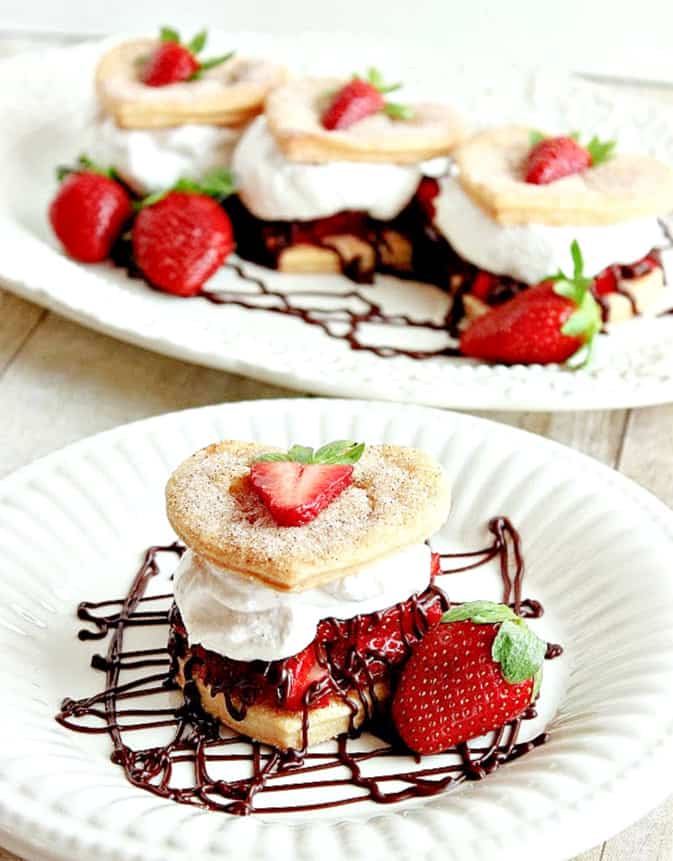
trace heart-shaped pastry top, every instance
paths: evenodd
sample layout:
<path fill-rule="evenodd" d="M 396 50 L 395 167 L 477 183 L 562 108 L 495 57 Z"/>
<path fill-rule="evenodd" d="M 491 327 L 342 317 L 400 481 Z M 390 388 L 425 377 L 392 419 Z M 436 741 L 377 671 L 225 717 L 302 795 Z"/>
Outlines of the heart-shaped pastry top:
<path fill-rule="evenodd" d="M 177 535 L 195 552 L 217 565 L 257 579 L 278 590 L 302 590 L 346 576 L 361 565 L 427 539 L 445 523 L 450 507 L 450 489 L 442 468 L 427 455 L 415 449 L 386 445 L 369 445 L 354 467 L 353 482 L 311 522 L 301 527 L 278 527 L 249 483 L 250 468 L 257 458 L 275 448 L 247 442 L 223 441 L 201 450 L 181 464 L 170 478 L 166 489 L 167 515 Z"/>
<path fill-rule="evenodd" d="M 323 163 L 334 161 L 355 161 L 409 164 L 440 156 L 446 156 L 463 136 L 463 125 L 457 113 L 449 106 L 433 103 L 410 104 L 413 114 L 410 119 L 395 119 L 382 112 L 367 117 L 342 130 L 328 130 L 322 125 L 321 117 L 332 96 L 346 83 L 341 78 L 307 78 L 288 83 L 276 89 L 268 96 L 265 108 L 269 126 L 280 148 L 287 159 L 298 162 Z"/>
<path fill-rule="evenodd" d="M 603 163 L 545 185 L 528 184 L 524 179 L 527 159 L 531 146 L 531 129 L 518 127 L 504 127 L 481 132 L 459 145 L 453 153 L 461 186 L 492 218 L 502 224 L 594 225 L 609 224 L 650 216 L 663 215 L 673 210 L 673 170 L 651 156 L 616 154 Z"/>
<path fill-rule="evenodd" d="M 267 61 L 241 58 L 235 56 L 219 65 L 204 71 L 198 80 L 175 83 L 160 87 L 149 87 L 142 82 L 139 74 L 143 62 L 160 44 L 159 40 L 147 38 L 124 42 L 113 47 L 100 59 L 96 72 L 96 91 L 102 110 L 113 117 L 120 128 L 160 128 L 192 123 L 232 126 L 244 124 L 261 112 L 265 98 L 272 89 L 285 81 L 287 76 L 284 67 Z"/>

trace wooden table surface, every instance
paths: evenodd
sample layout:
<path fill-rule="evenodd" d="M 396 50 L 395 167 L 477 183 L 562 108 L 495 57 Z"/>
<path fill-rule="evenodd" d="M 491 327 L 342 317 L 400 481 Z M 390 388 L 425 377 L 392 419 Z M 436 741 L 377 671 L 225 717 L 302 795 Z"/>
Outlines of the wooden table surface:
<path fill-rule="evenodd" d="M 302 395 L 291 391 L 156 355 L 88 330 L 0 290 L 0 477 L 31 461 L 82 437 L 137 419 L 179 409 L 227 401 Z M 632 478 L 673 508 L 673 404 L 649 409 L 575 413 L 484 413 L 480 414 L 545 436 L 587 453 Z M 607 842 L 577 857 L 574 861 L 670 861 L 673 856 L 673 798 L 649 816 Z M 30 39 L 3 38 L 0 31 L 0 57 L 35 46 Z M 0 861 L 16 861 L 16 857 L 0 848 Z"/>

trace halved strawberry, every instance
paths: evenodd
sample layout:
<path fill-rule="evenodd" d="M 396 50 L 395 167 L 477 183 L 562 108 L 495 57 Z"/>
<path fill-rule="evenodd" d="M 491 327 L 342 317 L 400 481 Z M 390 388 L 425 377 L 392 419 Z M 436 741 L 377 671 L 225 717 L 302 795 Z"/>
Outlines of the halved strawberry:
<path fill-rule="evenodd" d="M 612 141 L 601 141 L 594 136 L 586 146 L 580 145 L 577 133 L 569 136 L 546 137 L 537 131 L 531 134 L 531 148 L 528 154 L 525 167 L 525 182 L 533 184 L 548 184 L 597 165 L 611 157 L 616 144 Z"/>
<path fill-rule="evenodd" d="M 307 446 L 294 445 L 285 453 L 270 453 L 262 455 L 251 466 L 250 483 L 278 525 L 288 527 L 302 526 L 315 518 L 338 495 L 352 483 L 353 466 L 360 458 L 364 450 L 364 444 L 358 444 L 348 440 L 339 440 L 321 447 L 316 451 Z"/>
<path fill-rule="evenodd" d="M 252 465 L 250 477 L 252 486 L 260 497 L 278 525 L 288 527 L 304 525 L 312 520 L 338 495 L 352 483 L 353 467 L 348 465 L 303 464 L 289 461 L 256 463 Z"/>
<path fill-rule="evenodd" d="M 386 101 L 384 95 L 399 88 L 401 84 L 386 85 L 380 72 L 374 68 L 369 68 L 366 78 L 355 76 L 333 95 L 322 117 L 322 126 L 328 130 L 343 130 L 372 115 L 383 111 L 393 118 L 402 120 L 411 118 L 412 112 L 407 106 Z"/>
<path fill-rule="evenodd" d="M 196 79 L 206 70 L 221 64 L 232 56 L 231 52 L 221 56 L 201 61 L 197 56 L 204 49 L 207 39 L 207 31 L 200 31 L 187 45 L 181 42 L 179 33 L 172 28 L 162 27 L 160 33 L 160 43 L 144 63 L 141 74 L 141 81 L 148 86 L 159 87 Z"/>
<path fill-rule="evenodd" d="M 316 652 L 315 641 L 299 653 L 280 662 L 277 667 L 280 699 L 284 709 L 293 710 L 300 710 L 305 704 L 316 705 L 325 697 L 320 696 L 318 683 L 327 677 L 327 672 L 318 662 Z M 310 687 L 315 688 L 310 703 L 305 703 L 307 692 Z"/>

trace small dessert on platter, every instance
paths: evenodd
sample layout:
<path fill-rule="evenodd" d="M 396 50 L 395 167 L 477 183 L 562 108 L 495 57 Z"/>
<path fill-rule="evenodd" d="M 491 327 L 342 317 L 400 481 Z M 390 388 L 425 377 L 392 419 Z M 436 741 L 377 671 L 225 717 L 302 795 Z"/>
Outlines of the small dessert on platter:
<path fill-rule="evenodd" d="M 198 452 L 178 468 L 167 484 L 167 512 L 175 531 L 189 548 L 176 573 L 172 647 L 179 684 L 195 689 L 203 709 L 234 730 L 282 749 L 299 749 L 359 728 L 391 695 L 391 670 L 406 658 L 412 645 L 439 619 L 448 605 L 442 592 L 432 584 L 432 555 L 426 541 L 445 521 L 450 507 L 450 489 L 440 466 L 419 450 L 386 445 L 361 446 L 339 441 L 316 450 L 294 445 L 287 454 L 252 443 L 225 441 Z"/>
<path fill-rule="evenodd" d="M 273 91 L 267 98 L 265 115 L 255 120 L 237 145 L 232 164 L 238 191 L 238 204 L 233 211 L 239 250 L 242 256 L 285 272 L 343 272 L 356 280 L 369 280 L 377 269 L 410 273 L 412 253 L 410 243 L 395 221 L 414 198 L 428 161 L 447 156 L 463 135 L 462 124 L 454 111 L 446 105 L 423 103 L 405 105 L 387 100 L 387 95 L 401 85 L 386 85 L 377 69 L 370 69 L 367 75 L 346 81 L 333 78 L 310 78 L 293 81 Z"/>
<path fill-rule="evenodd" d="M 138 39 L 117 44 L 101 58 L 96 73 L 96 92 L 99 106 L 92 151 L 97 160 L 111 164 L 130 186 L 140 194 L 169 187 L 181 178 L 200 179 L 215 168 L 228 167 L 234 147 L 247 125 L 262 109 L 267 94 L 286 79 L 285 69 L 268 61 L 238 57 L 234 51 L 212 57 L 202 56 L 208 36 L 204 30 L 184 45 L 175 29 L 162 28 L 159 39 Z"/>
<path fill-rule="evenodd" d="M 577 136 L 549 137 L 523 127 L 502 127 L 481 132 L 458 146 L 454 152 L 455 171 L 439 181 L 431 207 L 432 227 L 450 246 L 444 253 L 454 256 L 452 290 L 458 297 L 468 321 L 559 271 L 569 271 L 572 265 L 570 247 L 575 240 L 583 254 L 584 275 L 594 279 L 593 291 L 607 323 L 620 322 L 659 305 L 665 278 L 657 249 L 667 241 L 658 219 L 673 210 L 673 170 L 650 156 L 620 154 L 614 141 L 603 142 L 595 137 L 583 146 Z"/>

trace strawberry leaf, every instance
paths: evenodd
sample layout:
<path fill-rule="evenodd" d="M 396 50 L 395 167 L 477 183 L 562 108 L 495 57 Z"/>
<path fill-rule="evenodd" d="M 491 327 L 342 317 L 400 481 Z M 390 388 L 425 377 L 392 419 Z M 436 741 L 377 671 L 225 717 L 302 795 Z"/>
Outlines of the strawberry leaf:
<path fill-rule="evenodd" d="M 188 50 L 193 54 L 197 54 L 204 49 L 207 41 L 207 31 L 204 29 L 194 36 L 187 45 Z"/>
<path fill-rule="evenodd" d="M 530 630 L 522 619 L 518 618 L 514 621 L 503 621 L 492 645 L 492 658 L 500 664 L 503 677 L 509 684 L 516 684 L 532 678 L 537 674 L 543 663 L 546 651 L 546 643 Z"/>
<path fill-rule="evenodd" d="M 190 78 L 190 80 L 195 80 L 202 77 L 203 72 L 216 67 L 222 64 L 234 56 L 235 51 L 231 51 L 226 54 L 204 60 L 199 62 L 199 68 Z"/>
<path fill-rule="evenodd" d="M 593 136 L 586 147 L 591 157 L 591 167 L 595 166 L 608 160 L 614 156 L 614 151 L 617 145 L 617 141 L 613 140 L 601 141 L 597 136 Z"/>
<path fill-rule="evenodd" d="M 506 605 L 488 601 L 474 601 L 458 605 L 445 612 L 441 618 L 441 623 L 448 623 L 468 620 L 478 624 L 493 624 L 506 621 L 512 621 L 518 618 L 511 608 Z"/>
<path fill-rule="evenodd" d="M 546 139 L 547 135 L 542 132 L 538 130 L 532 130 L 529 134 L 529 145 L 531 149 Z"/>
<path fill-rule="evenodd" d="M 293 445 L 288 452 L 288 460 L 306 464 L 309 464 L 313 462 L 313 449 L 307 446 Z"/>
<path fill-rule="evenodd" d="M 383 110 L 391 118 L 399 120 L 408 120 L 413 118 L 414 112 L 410 106 L 398 103 L 386 101 Z"/>
<path fill-rule="evenodd" d="M 161 27 L 160 32 L 160 41 L 165 42 L 174 42 L 180 44 L 180 36 L 177 30 L 169 27 Z"/>

